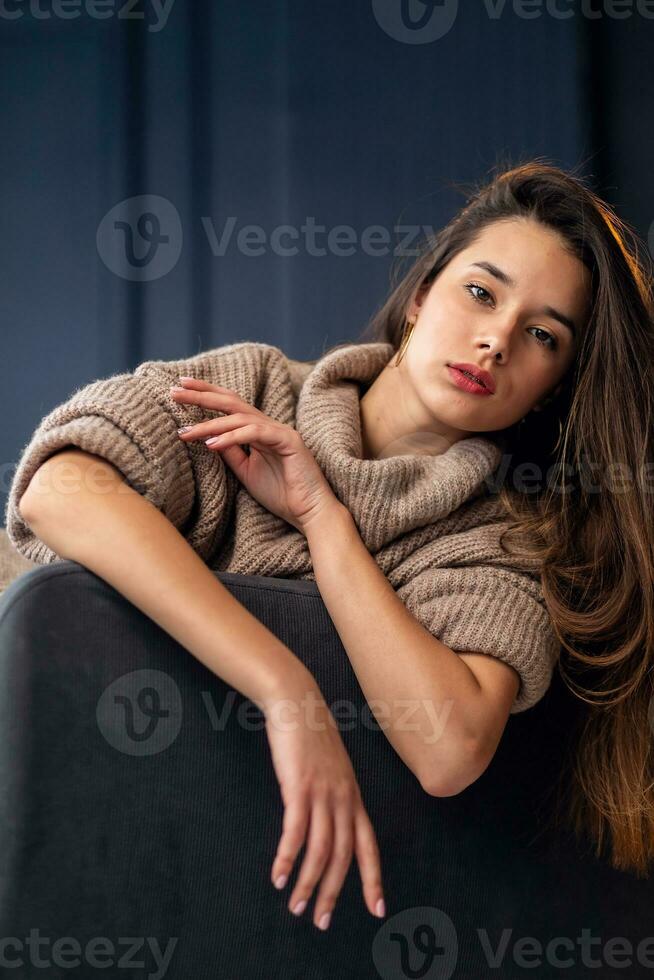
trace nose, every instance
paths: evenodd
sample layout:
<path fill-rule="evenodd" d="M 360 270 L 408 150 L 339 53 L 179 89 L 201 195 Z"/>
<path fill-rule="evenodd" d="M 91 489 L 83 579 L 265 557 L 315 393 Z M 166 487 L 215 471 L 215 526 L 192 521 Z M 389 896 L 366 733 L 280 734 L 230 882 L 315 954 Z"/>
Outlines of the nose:
<path fill-rule="evenodd" d="M 486 324 L 483 331 L 478 338 L 477 346 L 480 348 L 490 352 L 495 361 L 505 363 L 509 355 L 511 334 L 514 326 L 513 322 L 506 321 L 506 324 L 494 323 L 491 328 Z"/>
<path fill-rule="evenodd" d="M 501 345 L 494 342 L 484 343 L 480 345 L 482 349 L 486 349 L 490 350 L 493 357 L 497 362 L 505 363 L 506 358 L 505 357 Z"/>

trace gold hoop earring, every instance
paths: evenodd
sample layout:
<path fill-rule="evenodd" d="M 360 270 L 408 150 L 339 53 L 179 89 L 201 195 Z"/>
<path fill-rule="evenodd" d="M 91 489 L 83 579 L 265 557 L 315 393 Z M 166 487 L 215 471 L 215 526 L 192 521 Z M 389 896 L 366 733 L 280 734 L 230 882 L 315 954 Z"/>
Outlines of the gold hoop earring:
<path fill-rule="evenodd" d="M 412 318 L 407 318 L 401 343 L 397 353 L 397 357 L 395 363 L 395 367 L 397 367 L 401 361 L 404 355 L 410 341 L 415 325 L 417 319 L 416 315 Z"/>

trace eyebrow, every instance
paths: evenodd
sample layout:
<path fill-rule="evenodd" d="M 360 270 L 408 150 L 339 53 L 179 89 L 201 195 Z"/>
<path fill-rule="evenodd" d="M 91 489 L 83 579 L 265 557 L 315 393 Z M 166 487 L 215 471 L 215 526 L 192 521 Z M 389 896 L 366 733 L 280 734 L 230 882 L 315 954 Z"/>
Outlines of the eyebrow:
<path fill-rule="evenodd" d="M 518 284 L 510 276 L 495 265 L 488 261 L 482 260 L 477 262 L 471 263 L 471 266 L 475 266 L 483 269 L 509 288 L 513 288 Z M 550 306 L 544 306 L 540 312 L 547 316 L 556 320 L 568 329 L 575 338 L 577 332 L 574 321 L 561 312 Z"/>

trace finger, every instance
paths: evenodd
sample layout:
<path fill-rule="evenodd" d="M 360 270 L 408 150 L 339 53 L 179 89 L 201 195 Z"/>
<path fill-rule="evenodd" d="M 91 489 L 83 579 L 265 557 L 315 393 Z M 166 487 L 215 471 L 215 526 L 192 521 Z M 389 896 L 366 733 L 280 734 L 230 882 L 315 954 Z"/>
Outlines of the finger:
<path fill-rule="evenodd" d="M 326 796 L 313 797 L 311 809 L 309 834 L 305 856 L 301 867 L 300 872 L 288 904 L 289 909 L 297 915 L 302 914 L 310 898 L 315 885 L 323 870 L 331 854 L 333 833 L 331 813 Z"/>
<path fill-rule="evenodd" d="M 354 835 L 352 805 L 348 802 L 336 803 L 333 811 L 334 827 L 334 839 L 331 860 L 322 879 L 320 889 L 317 896 L 314 914 L 314 924 L 322 929 L 328 928 L 332 913 L 352 860 Z"/>
<path fill-rule="evenodd" d="M 221 434 L 226 431 L 237 426 L 246 424 L 252 421 L 252 416 L 245 413 L 237 413 L 216 418 L 208 419 L 191 425 L 186 433 L 178 430 L 180 437 L 188 441 L 192 441 L 198 439 L 204 439 Z"/>
<path fill-rule="evenodd" d="M 280 427 L 259 422 L 238 426 L 215 437 L 204 441 L 210 449 L 220 448 L 238 443 L 248 444 L 257 448 L 271 448 L 277 450 L 284 448 L 286 441 L 286 436 Z"/>
<path fill-rule="evenodd" d="M 181 383 L 180 387 L 172 386 L 173 395 L 181 400 L 188 400 L 194 403 L 210 405 L 220 410 L 232 411 L 239 410 L 260 416 L 265 415 L 259 409 L 230 389 L 199 380 L 184 377 L 179 379 Z"/>
<path fill-rule="evenodd" d="M 204 389 L 208 388 L 220 392 L 229 393 L 239 397 L 237 392 L 233 389 L 210 382 L 204 379 L 196 378 L 188 376 L 180 376 L 178 380 L 181 384 L 192 386 L 194 385 Z"/>
<path fill-rule="evenodd" d="M 246 478 L 247 468 L 249 464 L 249 456 L 239 445 L 233 445 L 226 447 L 219 447 L 211 446 L 206 448 L 217 450 L 223 460 L 230 468 L 241 482 L 246 483 Z"/>
<path fill-rule="evenodd" d="M 381 875 L 381 866 L 379 850 L 374 830 L 365 810 L 361 804 L 355 811 L 354 819 L 355 839 L 355 852 L 359 866 L 365 900 L 368 908 L 373 915 L 379 916 L 378 902 L 384 900 L 384 896 Z M 381 911 L 381 918 L 385 913 L 385 906 Z"/>
<path fill-rule="evenodd" d="M 305 839 L 310 816 L 309 800 L 307 794 L 296 794 L 285 807 L 283 820 L 282 833 L 273 864 L 271 874 L 272 881 L 276 884 L 280 876 L 289 877 L 297 855 Z M 280 887 L 284 887 L 284 882 Z"/>

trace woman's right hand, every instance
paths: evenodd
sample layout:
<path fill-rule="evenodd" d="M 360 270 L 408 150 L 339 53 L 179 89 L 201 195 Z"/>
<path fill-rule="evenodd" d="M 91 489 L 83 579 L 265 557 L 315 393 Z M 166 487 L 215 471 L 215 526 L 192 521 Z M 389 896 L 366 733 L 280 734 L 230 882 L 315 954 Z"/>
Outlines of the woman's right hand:
<path fill-rule="evenodd" d="M 294 914 L 302 914 L 318 880 L 322 878 L 314 909 L 314 925 L 327 929 L 329 923 L 318 926 L 325 914 L 332 913 L 350 865 L 353 849 L 358 861 L 366 904 L 372 915 L 379 915 L 378 902 L 383 899 L 379 850 L 375 833 L 364 806 L 352 764 L 336 726 L 335 721 L 319 689 L 315 687 L 304 694 L 315 694 L 312 723 L 308 724 L 303 714 L 305 700 L 290 702 L 300 710 L 288 710 L 288 698 L 277 702 L 276 710 L 266 711 L 266 732 L 285 808 L 282 834 L 272 868 L 271 878 L 274 885 L 281 875 L 286 879 L 278 887 L 284 887 L 292 869 L 295 859 L 309 832 L 305 857 L 288 903 L 289 911 L 295 911 L 298 903 L 304 903 Z"/>

